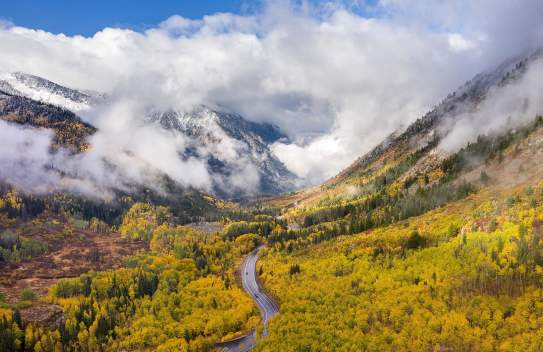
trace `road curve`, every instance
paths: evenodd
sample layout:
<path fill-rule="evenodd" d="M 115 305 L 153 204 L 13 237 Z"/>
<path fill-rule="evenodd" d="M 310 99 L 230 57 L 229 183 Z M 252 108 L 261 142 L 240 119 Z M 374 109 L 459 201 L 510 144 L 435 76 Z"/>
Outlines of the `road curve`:
<path fill-rule="evenodd" d="M 244 290 L 248 293 L 258 306 L 261 312 L 264 328 L 263 335 L 267 336 L 267 324 L 270 318 L 279 313 L 278 307 L 275 304 L 260 288 L 257 280 L 256 263 L 258 259 L 258 252 L 265 246 L 261 246 L 256 249 L 247 255 L 241 267 L 240 273 Z M 236 339 L 218 344 L 219 351 L 224 352 L 247 352 L 253 349 L 256 345 L 256 332 L 252 330 L 252 332 Z"/>
<path fill-rule="evenodd" d="M 258 284 L 256 269 L 256 263 L 258 259 L 258 253 L 263 246 L 262 245 L 247 255 L 243 263 L 241 272 L 243 288 L 253 299 L 258 306 L 261 312 L 264 328 L 263 335 L 267 336 L 267 324 L 270 318 L 279 313 L 278 307 L 275 304 L 264 292 L 262 292 Z"/>

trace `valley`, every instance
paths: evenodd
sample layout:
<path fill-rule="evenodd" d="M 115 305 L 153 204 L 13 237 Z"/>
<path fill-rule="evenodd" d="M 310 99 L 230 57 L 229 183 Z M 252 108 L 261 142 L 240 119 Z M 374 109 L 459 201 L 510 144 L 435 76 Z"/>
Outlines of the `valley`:
<path fill-rule="evenodd" d="M 327 153 L 342 144 L 294 133 L 264 121 L 261 106 L 241 109 L 256 116 L 244 116 L 205 97 L 185 106 L 176 94 L 158 100 L 125 97 L 133 93 L 124 83 L 108 93 L 70 88 L 30 73 L 15 72 L 0 74 L 0 128 L 6 141 L 0 153 L 0 352 L 206 352 L 495 351 L 543 351 L 543 107 L 537 90 L 543 61 L 543 49 L 537 49 L 509 59 L 473 77 L 416 119 L 375 143 L 366 142 L 364 134 L 358 137 L 366 151 L 335 175 L 317 185 L 295 172 L 302 156 L 334 165 Z M 297 92 L 272 97 L 290 113 L 313 115 L 312 104 L 333 115 L 330 105 Z M 187 33 L 180 31 L 160 39 L 185 41 Z M 312 143 L 324 141 L 329 150 L 311 149 Z M 223 89 L 215 88 L 224 103 L 230 99 Z M 165 91 L 175 86 L 176 77 L 168 77 Z M 259 87 L 276 94 L 270 82 Z M 343 126 L 334 121 L 331 136 Z M 303 154 L 284 154 L 299 147 Z M 197 24 L 180 21 L 188 28 Z"/>

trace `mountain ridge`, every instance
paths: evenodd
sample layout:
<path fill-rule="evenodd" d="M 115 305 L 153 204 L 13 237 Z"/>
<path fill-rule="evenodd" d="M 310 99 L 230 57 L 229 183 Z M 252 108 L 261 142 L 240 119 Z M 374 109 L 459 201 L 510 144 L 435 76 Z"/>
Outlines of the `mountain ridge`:
<path fill-rule="evenodd" d="M 276 126 L 266 123 L 258 123 L 247 120 L 238 114 L 214 110 L 204 106 L 200 106 L 188 112 L 169 110 L 158 111 L 151 109 L 145 120 L 149 123 L 185 136 L 190 143 L 182 158 L 195 157 L 206 161 L 209 171 L 213 174 L 214 192 L 224 198 L 241 198 L 258 194 L 276 194 L 291 191 L 299 187 L 302 183 L 273 153 L 270 148 L 271 144 L 280 140 L 286 140 L 287 136 Z M 40 128 L 51 128 L 56 131 L 56 145 L 70 147 L 74 150 L 82 151 L 90 147 L 85 141 L 89 136 L 97 131 L 95 127 L 79 118 L 78 114 L 87 113 L 97 105 L 109 104 L 105 95 L 94 92 L 83 92 L 60 85 L 44 78 L 19 72 L 0 75 L 0 88 L 2 105 L 1 118 L 7 121 L 30 125 Z M 238 173 L 244 172 L 254 179 L 253 184 L 244 182 L 232 183 Z M 74 136 L 70 141 L 68 134 Z"/>
<path fill-rule="evenodd" d="M 261 124 L 245 120 L 241 115 L 214 110 L 201 105 L 198 109 L 190 112 L 181 112 L 173 110 L 151 114 L 150 121 L 160 124 L 164 129 L 177 131 L 194 138 L 198 143 L 191 145 L 189 152 L 191 156 L 203 157 L 207 159 L 210 169 L 221 175 L 230 175 L 240 162 L 248 162 L 256 167 L 259 174 L 259 193 L 275 194 L 290 191 L 296 188 L 302 182 L 268 149 L 271 143 L 288 138 L 277 127 L 269 124 Z M 222 192 L 218 192 L 227 197 L 233 197 L 227 192 Z M 205 152 L 201 151 L 203 145 Z"/>
<path fill-rule="evenodd" d="M 22 96 L 34 100 L 64 108 L 73 112 L 77 113 L 88 110 L 94 104 L 104 96 L 95 92 L 84 92 L 60 85 L 45 78 L 22 72 L 14 72 L 12 73 L 4 73 L 0 75 L 0 89 L 10 94 Z"/>
<path fill-rule="evenodd" d="M 373 161 L 383 155 L 387 150 L 411 139 L 416 135 L 427 134 L 428 140 L 436 138 L 443 138 L 449 131 L 445 129 L 438 130 L 444 123 L 446 119 L 453 119 L 460 114 L 474 111 L 479 103 L 481 103 L 492 89 L 499 89 L 514 80 L 519 78 L 526 71 L 526 67 L 534 61 L 543 58 L 543 47 L 525 56 L 511 58 L 494 68 L 478 74 L 458 88 L 432 109 L 407 127 L 403 132 L 393 132 L 380 143 L 367 153 L 360 157 L 340 173 L 324 183 L 325 186 L 333 185 L 339 181 L 347 177 L 356 170 L 365 167 Z"/>

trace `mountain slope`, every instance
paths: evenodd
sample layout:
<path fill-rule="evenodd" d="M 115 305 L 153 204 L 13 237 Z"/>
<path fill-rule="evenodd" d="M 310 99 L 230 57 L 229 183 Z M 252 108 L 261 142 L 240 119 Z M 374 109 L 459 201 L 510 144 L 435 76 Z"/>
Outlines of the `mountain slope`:
<path fill-rule="evenodd" d="M 543 114 L 543 109 L 528 122 L 523 116 L 510 116 L 510 124 L 499 130 L 481 130 L 478 138 L 468 141 L 458 150 L 442 150 L 441 141 L 453 134 L 453 124 L 467 115 L 475 119 L 483 106 L 496 97 L 525 102 L 528 98 L 509 89 L 526 76 L 533 64 L 541 63 L 542 51 L 527 57 L 509 61 L 495 70 L 477 76 L 404 131 L 393 135 L 326 184 L 286 197 L 271 200 L 269 204 L 285 206 L 279 219 L 288 225 L 274 230 L 267 237 L 269 250 L 262 256 L 260 281 L 281 306 L 281 312 L 270 324 L 268 337 L 257 347 L 257 351 L 292 351 L 328 349 L 332 350 L 411 351 L 495 351 L 540 350 L 542 340 L 538 332 L 543 326 L 543 310 L 537 305 L 543 292 Z"/>
<path fill-rule="evenodd" d="M 543 61 L 543 49 L 539 49 L 526 56 L 508 60 L 496 68 L 479 74 L 449 95 L 433 109 L 401 132 L 395 132 L 370 151 L 355 161 L 347 168 L 321 186 L 309 189 L 292 196 L 273 199 L 274 204 L 304 206 L 313 206 L 326 199 L 339 200 L 360 197 L 367 193 L 365 189 L 377 178 L 384 176 L 389 178 L 384 182 L 394 182 L 397 189 L 427 175 L 430 181 L 435 181 L 442 177 L 441 163 L 451 154 L 439 147 L 441 143 L 451 132 L 458 118 L 472 114 L 474 119 L 479 108 L 489 97 L 507 89 L 523 78 L 530 67 Z M 523 125 L 520 122 L 516 123 L 512 115 L 510 130 Z M 395 175 L 386 174 L 392 170 Z M 522 100 L 523 96 L 516 99 Z"/>
<path fill-rule="evenodd" d="M 353 175 L 394 149 L 400 149 L 404 146 L 410 148 L 423 146 L 435 138 L 444 138 L 450 131 L 445 124 L 447 119 L 453 120 L 459 115 L 475 111 L 478 105 L 485 100 L 491 90 L 498 90 L 518 79 L 526 72 L 526 68 L 536 60 L 541 60 L 543 56 L 543 47 L 524 58 L 517 58 L 508 60 L 493 70 L 479 74 L 452 93 L 432 110 L 412 124 L 402 133 L 392 135 L 368 153 L 356 161 L 349 167 L 327 183 L 331 185 L 343 179 Z"/>
<path fill-rule="evenodd" d="M 239 194 L 240 188 L 250 187 L 250 176 L 239 184 L 232 184 L 228 177 L 234 175 L 236 172 L 250 174 L 255 171 L 259 181 L 255 193 L 266 194 L 276 194 L 290 191 L 296 188 L 301 182 L 270 150 L 269 145 L 287 137 L 276 127 L 268 124 L 251 122 L 236 114 L 217 111 L 203 106 L 188 113 L 175 111 L 157 112 L 151 114 L 150 121 L 158 123 L 165 129 L 177 131 L 193 139 L 187 154 L 200 158 L 205 158 L 211 171 L 217 175 L 216 190 L 219 194 L 229 197 L 236 196 L 228 191 L 231 186 Z M 251 170 L 246 169 L 251 166 Z"/>
<path fill-rule="evenodd" d="M 8 122 L 40 128 L 45 128 L 54 130 L 53 148 L 65 147 L 74 152 L 82 151 L 86 150 L 89 146 L 87 139 L 90 135 L 96 132 L 96 128 L 82 120 L 72 112 L 59 107 L 37 101 L 17 95 L 11 95 L 9 89 L 3 92 L 0 86 L 0 119 Z"/>
<path fill-rule="evenodd" d="M 35 179 L 43 178 L 44 188 L 40 188 L 39 194 L 32 194 L 31 190 L 18 188 L 8 181 L 11 170 L 7 169 L 0 170 L 0 197 L 14 194 L 21 203 L 12 209 L 6 205 L 3 210 L 14 216 L 35 216 L 46 210 L 75 212 L 87 219 L 96 218 L 111 224 L 116 222 L 122 214 L 134 201 L 145 201 L 155 204 L 167 205 L 175 211 L 176 218 L 182 223 L 201 219 L 204 215 L 210 218 L 217 217 L 218 209 L 224 207 L 224 203 L 201 191 L 187 187 L 183 187 L 157 171 L 157 178 L 153 186 L 131 182 L 113 186 L 108 191 L 114 195 L 114 199 L 108 199 L 110 196 L 89 194 L 85 187 L 87 182 L 94 182 L 92 175 L 80 174 L 69 167 L 65 169 L 63 164 L 53 163 L 54 156 L 61 147 L 69 151 L 67 162 L 83 156 L 91 146 L 88 140 L 90 136 L 98 131 L 95 127 L 83 121 L 73 112 L 62 107 L 22 96 L 20 92 L 10 88 L 11 86 L 2 85 L 0 80 L 0 120 L 26 128 L 47 129 L 54 132 L 49 151 L 51 162 L 42 170 L 43 174 L 34 175 Z M 60 94 L 67 94 L 68 99 L 79 99 L 77 92 L 53 84 L 46 87 L 55 89 Z M 61 183 L 44 193 L 50 172 L 54 174 Z M 113 176 L 118 172 L 123 175 L 124 170 L 120 170 L 108 160 L 101 160 L 106 166 L 107 172 Z M 16 163 L 5 163 L 14 168 L 24 166 Z M 77 186 L 69 187 L 68 184 L 82 185 L 80 190 Z"/>
<path fill-rule="evenodd" d="M 59 85 L 44 78 L 20 72 L 6 73 L 0 75 L 0 90 L 13 95 L 23 96 L 27 98 L 64 108 L 73 112 L 80 112 L 88 109 L 101 98 L 100 94 L 92 92 L 86 93 Z"/>

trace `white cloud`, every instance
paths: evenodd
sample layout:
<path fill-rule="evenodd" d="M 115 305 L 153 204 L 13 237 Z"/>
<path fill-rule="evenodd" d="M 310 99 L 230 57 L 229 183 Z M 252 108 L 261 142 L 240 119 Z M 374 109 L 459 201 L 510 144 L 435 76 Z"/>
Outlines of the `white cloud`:
<path fill-rule="evenodd" d="M 533 121 L 535 117 L 543 113 L 543 98 L 540 93 L 543 86 L 541 79 L 543 75 L 543 58 L 539 57 L 528 66 L 526 73 L 516 80 L 505 86 L 490 91 L 486 99 L 477 107 L 476 111 L 471 111 L 456 117 L 450 126 L 442 126 L 450 131 L 440 144 L 440 148 L 448 152 L 454 152 L 461 148 L 469 141 L 473 141 L 480 135 L 498 133 Z"/>
<path fill-rule="evenodd" d="M 473 42 L 464 38 L 461 34 L 455 33 L 450 33 L 448 39 L 449 45 L 452 50 L 455 51 L 459 52 L 468 50 L 472 49 L 476 47 L 476 44 Z"/>
<path fill-rule="evenodd" d="M 38 185 L 37 191 L 48 189 L 50 185 L 46 169 L 50 158 L 48 151 L 52 137 L 50 131 L 27 129 L 17 127 L 0 120 L 0 136 L 1 140 L 0 157 L 0 180 L 15 184 L 21 187 L 29 188 L 33 188 Z M 57 178 L 52 183 L 58 183 Z"/>
<path fill-rule="evenodd" d="M 72 87 L 103 91 L 122 103 L 188 109 L 198 104 L 219 105 L 240 113 L 249 119 L 275 123 L 290 135 L 296 144 L 273 146 L 276 153 L 296 173 L 316 182 L 333 175 L 393 131 L 412 122 L 453 89 L 478 72 L 522 50 L 541 44 L 543 35 L 543 3 L 537 0 L 518 2 L 477 1 L 383 0 L 371 9 L 379 17 L 363 18 L 337 2 L 330 2 L 322 6 L 314 5 L 295 6 L 283 1 L 270 1 L 252 17 L 218 13 L 195 21 L 174 15 L 156 27 L 141 33 L 128 30 L 107 28 L 88 38 L 78 36 L 70 37 L 14 26 L 0 27 L 0 67 L 5 71 L 22 71 L 42 76 Z M 184 182 L 206 188 L 211 181 L 200 165 L 172 161 L 175 154 L 183 145 L 183 139 L 137 128 L 142 108 L 132 106 L 118 113 L 113 110 L 100 110 L 84 116 L 105 131 L 94 139 L 96 151 L 128 149 L 153 166 Z M 139 177 L 137 168 L 130 177 Z M 255 174 L 248 172 L 241 179 Z"/>
<path fill-rule="evenodd" d="M 323 177 L 328 178 L 334 176 L 335 172 L 343 167 L 346 162 L 342 159 L 344 147 L 338 139 L 330 135 L 327 135 L 319 138 L 304 146 L 292 144 L 275 143 L 272 147 L 273 151 L 285 164 L 292 171 L 312 184 L 315 184 L 321 181 Z"/>

